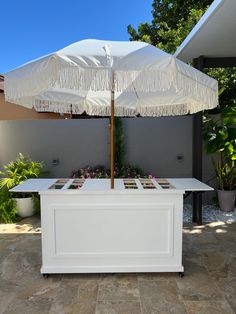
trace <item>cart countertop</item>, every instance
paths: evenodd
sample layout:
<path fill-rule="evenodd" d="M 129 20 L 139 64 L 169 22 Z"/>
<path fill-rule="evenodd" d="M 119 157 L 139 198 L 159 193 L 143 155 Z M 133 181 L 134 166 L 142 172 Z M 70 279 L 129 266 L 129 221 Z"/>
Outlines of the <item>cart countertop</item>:
<path fill-rule="evenodd" d="M 174 186 L 174 189 L 166 190 L 162 189 L 156 182 L 154 178 L 152 181 L 155 185 L 156 189 L 154 190 L 144 190 L 141 185 L 138 179 L 135 180 L 138 186 L 138 190 L 131 190 L 136 192 L 140 191 L 147 192 L 147 191 L 151 192 L 158 191 L 172 193 L 179 191 L 187 192 L 206 191 L 213 191 L 213 188 L 198 180 L 194 178 L 166 178 L 170 184 Z M 49 190 L 49 188 L 58 181 L 62 179 L 53 178 L 55 179 L 29 179 L 23 183 L 17 186 L 10 190 L 12 192 L 25 192 L 23 193 L 32 192 L 48 192 L 52 193 L 54 192 L 58 193 L 63 192 L 68 192 L 73 193 L 78 192 L 78 190 L 72 190 L 68 190 L 68 186 L 73 183 L 73 179 L 67 179 L 67 181 L 63 188 L 59 190 Z M 83 186 L 79 190 L 79 191 L 111 191 L 110 186 L 110 179 L 85 179 Z M 115 189 L 112 191 L 132 191 L 130 190 L 125 190 L 124 183 L 123 179 L 115 179 Z"/>

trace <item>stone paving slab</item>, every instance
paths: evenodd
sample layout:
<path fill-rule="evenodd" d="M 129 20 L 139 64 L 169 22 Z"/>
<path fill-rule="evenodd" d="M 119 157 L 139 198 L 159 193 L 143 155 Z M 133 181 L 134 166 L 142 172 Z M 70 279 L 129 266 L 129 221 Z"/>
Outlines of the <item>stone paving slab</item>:
<path fill-rule="evenodd" d="M 0 223 L 0 234 L 5 233 L 40 233 L 41 231 L 41 226 L 40 217 L 38 214 L 34 215 L 35 216 L 25 218 L 16 223 L 8 224 Z"/>
<path fill-rule="evenodd" d="M 41 235 L 38 231 L 38 219 L 33 218 L 22 222 L 20 228 L 5 230 L 0 231 L 0 314 L 78 314 L 151 314 L 158 313 L 221 314 L 236 313 L 236 224 L 228 224 L 221 222 L 217 222 L 201 226 L 191 225 L 185 225 L 183 231 L 183 258 L 185 269 L 185 277 L 180 279 L 176 273 L 102 274 L 76 274 L 52 275 L 46 279 L 40 274 L 41 258 Z"/>

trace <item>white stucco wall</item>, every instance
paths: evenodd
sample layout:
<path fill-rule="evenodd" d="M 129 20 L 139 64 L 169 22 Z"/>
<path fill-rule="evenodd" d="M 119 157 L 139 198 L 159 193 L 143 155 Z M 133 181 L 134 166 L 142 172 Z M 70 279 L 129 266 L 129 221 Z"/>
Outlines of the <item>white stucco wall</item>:
<path fill-rule="evenodd" d="M 127 161 L 138 165 L 146 171 L 152 173 L 157 176 L 166 177 L 190 177 L 192 170 L 192 118 L 189 116 L 181 117 L 144 118 L 132 119 L 125 119 L 124 124 L 126 151 L 126 157 Z M 182 155 L 184 159 L 181 161 L 177 161 L 177 155 Z"/>
<path fill-rule="evenodd" d="M 19 152 L 29 155 L 33 160 L 44 161 L 46 169 L 50 170 L 50 176 L 55 177 L 65 177 L 70 176 L 72 170 L 88 165 L 94 165 L 101 164 L 109 166 L 109 140 L 108 119 L 83 119 L 78 120 L 56 120 L 0 121 L 0 165 L 16 158 Z M 161 177 L 191 177 L 192 173 L 192 116 L 175 117 L 124 119 L 124 133 L 126 152 L 126 163 L 140 166 L 145 171 Z M 211 163 L 211 158 L 203 155 L 203 179 L 206 181 L 215 175 Z M 52 159 L 59 158 L 60 163 L 56 166 L 52 166 Z M 184 156 L 182 161 L 177 160 L 178 155 Z"/>
<path fill-rule="evenodd" d="M 14 121 L 0 121 L 0 162 L 1 164 L 13 159 L 21 152 L 29 155 L 33 160 L 44 161 L 45 168 L 49 170 L 51 177 L 70 176 L 72 170 L 82 166 L 101 164 L 107 164 L 109 151 L 108 140 L 107 119 L 90 119 L 86 120 L 48 120 Z M 56 166 L 52 166 L 52 159 L 59 158 L 60 163 Z"/>

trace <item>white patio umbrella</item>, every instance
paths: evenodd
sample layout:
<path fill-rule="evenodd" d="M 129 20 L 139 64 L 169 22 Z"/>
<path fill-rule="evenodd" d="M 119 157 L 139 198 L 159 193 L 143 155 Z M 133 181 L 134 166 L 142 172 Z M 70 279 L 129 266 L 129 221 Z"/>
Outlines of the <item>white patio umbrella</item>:
<path fill-rule="evenodd" d="M 80 41 L 70 45 L 56 52 L 35 60 L 5 74 L 5 92 L 6 100 L 29 108 L 34 108 L 39 111 L 80 114 L 85 113 L 98 116 L 111 116 L 111 187 L 114 188 L 114 116 L 150 116 L 154 117 L 176 115 L 192 114 L 202 110 L 215 108 L 218 104 L 218 85 L 217 81 L 179 60 L 175 57 L 149 44 L 141 42 L 119 42 L 88 39 Z"/>

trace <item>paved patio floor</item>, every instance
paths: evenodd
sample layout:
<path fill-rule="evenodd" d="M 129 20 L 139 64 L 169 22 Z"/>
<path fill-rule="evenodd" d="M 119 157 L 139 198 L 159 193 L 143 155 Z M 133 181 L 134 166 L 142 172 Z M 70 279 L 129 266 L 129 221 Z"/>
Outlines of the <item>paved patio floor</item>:
<path fill-rule="evenodd" d="M 195 226 L 189 225 L 184 228 L 184 246 L 183 255 L 185 270 L 185 278 L 180 278 L 175 274 L 92 274 L 52 275 L 46 280 L 39 273 L 41 261 L 40 233 L 34 232 L 35 228 L 30 228 L 27 221 L 26 227 L 21 226 L 17 229 L 1 230 L 0 235 L 0 313 L 11 314 L 36 314 L 40 313 L 61 314 L 65 313 L 98 314 L 179 313 L 189 313 L 218 314 L 236 313 L 236 224 L 213 223 L 202 226 Z"/>

